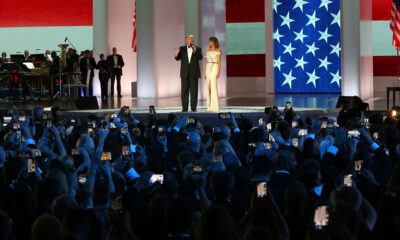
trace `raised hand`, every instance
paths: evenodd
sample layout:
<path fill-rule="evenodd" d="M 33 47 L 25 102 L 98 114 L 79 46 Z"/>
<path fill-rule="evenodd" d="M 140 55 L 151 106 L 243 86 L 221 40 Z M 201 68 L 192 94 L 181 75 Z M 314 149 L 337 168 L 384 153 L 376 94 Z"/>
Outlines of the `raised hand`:
<path fill-rule="evenodd" d="M 179 56 L 178 55 L 180 51 L 180 49 L 178 48 L 174 48 L 174 52 L 175 56 Z"/>

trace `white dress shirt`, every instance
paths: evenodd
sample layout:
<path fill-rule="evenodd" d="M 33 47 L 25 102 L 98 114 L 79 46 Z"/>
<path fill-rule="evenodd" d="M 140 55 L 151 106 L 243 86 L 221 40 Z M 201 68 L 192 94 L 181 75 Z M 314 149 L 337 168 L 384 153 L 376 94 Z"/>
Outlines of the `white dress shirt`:
<path fill-rule="evenodd" d="M 117 55 L 113 55 L 114 65 L 118 65 L 118 59 Z"/>
<path fill-rule="evenodd" d="M 189 63 L 190 63 L 193 52 L 193 48 L 188 46 L 187 51 L 188 55 L 188 59 Z"/>

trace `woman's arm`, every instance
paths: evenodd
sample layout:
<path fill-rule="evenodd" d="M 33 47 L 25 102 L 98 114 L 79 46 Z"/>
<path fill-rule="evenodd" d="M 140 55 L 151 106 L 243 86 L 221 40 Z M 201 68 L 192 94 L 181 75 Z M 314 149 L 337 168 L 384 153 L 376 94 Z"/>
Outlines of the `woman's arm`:
<path fill-rule="evenodd" d="M 208 61 L 207 56 L 206 59 L 205 67 L 204 70 L 205 68 L 204 79 L 207 79 L 206 72 L 208 71 L 206 70 Z"/>
<path fill-rule="evenodd" d="M 218 71 L 216 77 L 217 78 L 219 78 L 220 74 L 221 64 L 221 54 L 222 54 L 220 50 L 219 54 L 220 53 L 218 56 Z"/>

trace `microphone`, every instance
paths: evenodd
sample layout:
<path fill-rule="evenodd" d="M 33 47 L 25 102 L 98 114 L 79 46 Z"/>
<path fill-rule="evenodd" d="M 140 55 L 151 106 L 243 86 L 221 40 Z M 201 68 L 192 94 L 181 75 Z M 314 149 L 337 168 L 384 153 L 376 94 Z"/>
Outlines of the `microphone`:
<path fill-rule="evenodd" d="M 68 39 L 68 36 L 67 35 L 64 41 L 65 43 Z"/>

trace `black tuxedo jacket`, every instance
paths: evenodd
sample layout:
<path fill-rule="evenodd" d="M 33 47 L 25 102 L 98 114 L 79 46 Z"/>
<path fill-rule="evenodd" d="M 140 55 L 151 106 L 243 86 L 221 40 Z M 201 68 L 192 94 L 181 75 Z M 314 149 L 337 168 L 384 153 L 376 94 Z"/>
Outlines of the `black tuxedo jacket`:
<path fill-rule="evenodd" d="M 79 65 L 80 67 L 81 72 L 82 76 L 82 79 L 86 80 L 88 71 L 87 66 L 87 60 L 86 58 L 82 58 Z M 90 78 L 93 78 L 94 74 L 94 70 L 96 67 L 96 63 L 94 59 L 95 58 L 89 58 L 89 65 L 93 66 L 92 67 L 92 70 L 90 74 Z"/>
<path fill-rule="evenodd" d="M 201 48 L 198 46 L 196 46 L 196 52 L 192 54 L 190 64 L 189 62 L 187 49 L 188 51 L 188 49 L 187 45 L 185 45 L 180 47 L 180 51 L 178 55 L 174 58 L 178 61 L 181 60 L 181 66 L 180 77 L 183 78 L 189 78 L 191 79 L 196 78 L 200 78 L 201 76 L 199 62 L 203 57 Z"/>
<path fill-rule="evenodd" d="M 118 75 L 122 75 L 122 68 L 124 67 L 124 63 L 123 59 L 121 55 L 117 54 L 117 61 L 118 61 L 117 65 L 121 66 L 121 68 L 114 68 L 114 60 L 113 55 L 109 55 L 107 58 L 107 61 L 109 66 L 110 72 L 115 74 Z"/>

